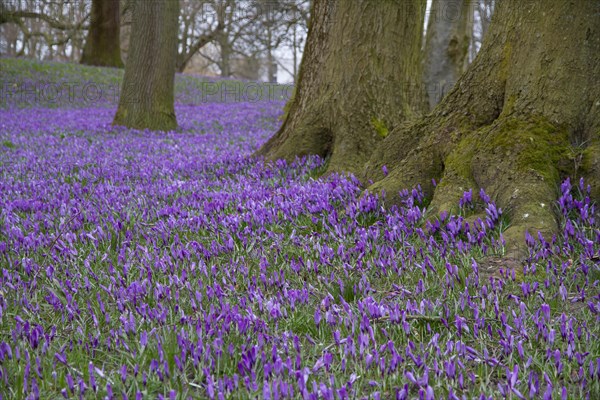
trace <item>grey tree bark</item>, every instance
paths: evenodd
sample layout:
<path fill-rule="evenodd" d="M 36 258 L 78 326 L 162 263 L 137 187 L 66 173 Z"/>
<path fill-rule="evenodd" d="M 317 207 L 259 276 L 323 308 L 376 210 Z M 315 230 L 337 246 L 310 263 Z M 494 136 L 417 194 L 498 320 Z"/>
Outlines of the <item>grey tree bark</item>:
<path fill-rule="evenodd" d="M 469 46 L 471 42 L 473 25 L 473 17 L 472 0 L 432 0 L 426 36 L 424 63 L 424 81 L 427 92 L 430 109 L 434 108 L 439 102 L 451 89 L 468 66 L 469 62 Z"/>
<path fill-rule="evenodd" d="M 131 39 L 118 108 L 113 124 L 126 126 L 131 128 L 167 131 L 175 129 L 177 125 L 174 109 L 174 82 L 177 51 L 177 44 L 179 1 L 175 0 L 164 0 L 156 1 L 138 0 L 134 2 Z"/>

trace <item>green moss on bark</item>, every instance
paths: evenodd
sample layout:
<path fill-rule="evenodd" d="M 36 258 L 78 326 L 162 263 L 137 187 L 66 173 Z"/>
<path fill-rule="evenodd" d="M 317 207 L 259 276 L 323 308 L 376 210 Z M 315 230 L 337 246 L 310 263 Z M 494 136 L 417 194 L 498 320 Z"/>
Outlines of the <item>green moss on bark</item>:
<path fill-rule="evenodd" d="M 477 188 L 472 172 L 472 159 L 477 147 L 475 135 L 470 135 L 462 140 L 446 158 L 444 162 L 444 173 L 441 180 L 438 184 L 430 207 L 433 212 L 437 213 L 445 211 L 450 212 L 458 212 L 458 203 L 464 192 L 472 188 Z"/>
<path fill-rule="evenodd" d="M 585 179 L 592 189 L 591 195 L 594 200 L 600 204 L 600 138 L 593 142 L 583 151 L 581 163 L 582 165 L 582 175 Z M 600 137 L 600 132 L 598 132 L 598 137 Z"/>
<path fill-rule="evenodd" d="M 371 124 L 377 133 L 381 138 L 386 138 L 389 134 L 389 130 L 386 125 L 386 124 L 383 120 L 379 118 L 373 117 L 371 120 Z"/>
<path fill-rule="evenodd" d="M 549 182 L 557 182 L 560 178 L 561 172 L 558 167 L 564 159 L 568 158 L 570 151 L 569 135 L 566 129 L 562 129 L 555 126 L 542 117 L 531 117 L 525 120 L 511 117 L 497 121 L 494 126 L 490 128 L 486 140 L 483 145 L 488 151 L 496 149 L 500 151 L 500 155 L 515 159 L 517 169 L 524 172 L 532 169 Z"/>

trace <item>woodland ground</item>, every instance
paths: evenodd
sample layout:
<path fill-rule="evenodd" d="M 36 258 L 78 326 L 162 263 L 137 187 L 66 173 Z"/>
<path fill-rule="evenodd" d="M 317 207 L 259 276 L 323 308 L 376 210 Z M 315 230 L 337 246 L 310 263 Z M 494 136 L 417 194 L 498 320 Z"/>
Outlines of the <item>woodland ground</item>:
<path fill-rule="evenodd" d="M 596 206 L 589 201 L 587 183 L 565 181 L 556 191 L 555 213 L 561 216 L 561 233 L 554 238 L 539 238 L 534 231 L 526 239 L 530 255 L 520 268 L 504 265 L 502 232 L 510 223 L 485 192 L 463 194 L 458 215 L 429 216 L 419 188 L 406 188 L 399 206 L 385 205 L 376 195 L 361 196 L 361 184 L 352 176 L 332 175 L 321 177 L 326 161 L 316 158 L 270 163 L 249 157 L 277 129 L 284 104 L 282 87 L 275 87 L 273 101 L 249 102 L 247 96 L 224 103 L 216 93 L 208 103 L 202 78 L 178 76 L 176 86 L 178 132 L 158 133 L 111 127 L 117 103 L 107 95 L 93 102 L 83 89 L 88 82 L 104 88 L 118 87 L 121 75 L 118 70 L 0 59 L 2 94 L 0 119 L 0 392 L 2 398 L 289 398 L 357 399 L 362 398 L 593 398 L 600 398 L 600 223 Z M 53 97 L 39 88 L 24 94 L 22 85 L 49 82 L 75 88 L 71 96 Z M 485 257 L 497 261 L 490 272 L 480 261 Z M 231 91 L 249 82 L 227 81 Z M 468 218 L 484 210 L 486 219 Z"/>

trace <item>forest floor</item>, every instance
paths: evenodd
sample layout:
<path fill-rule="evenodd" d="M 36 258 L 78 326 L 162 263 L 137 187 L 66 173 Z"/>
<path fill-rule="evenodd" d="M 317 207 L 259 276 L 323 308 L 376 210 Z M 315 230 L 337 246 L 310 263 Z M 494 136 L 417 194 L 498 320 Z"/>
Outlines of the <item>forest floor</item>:
<path fill-rule="evenodd" d="M 106 95 L 119 86 L 120 71 L 66 64 L 0 59 L 3 93 L 0 110 L 0 398 L 216 398 L 312 398 L 316 399 L 409 398 L 600 398 L 600 223 L 584 182 L 565 181 L 557 190 L 556 213 L 561 216 L 561 233 L 554 238 L 541 238 L 534 232 L 526 238 L 529 255 L 520 266 L 505 263 L 502 233 L 510 223 L 485 193 L 465 192 L 457 214 L 431 218 L 419 188 L 406 188 L 399 206 L 388 206 L 375 195 L 362 195 L 360 183 L 353 176 L 321 175 L 326 161 L 314 157 L 288 162 L 267 163 L 249 156 L 278 128 L 284 105 L 282 87 L 270 101 L 248 101 L 246 81 L 238 99 L 223 100 L 200 77 L 178 76 L 176 87 L 178 132 L 159 133 L 111 127 L 117 104 Z M 52 97 L 42 82 L 73 88 L 72 93 Z M 94 100 L 88 84 L 107 91 Z M 483 210 L 486 219 L 468 219 Z M 240 82 L 229 81 L 231 92 Z"/>

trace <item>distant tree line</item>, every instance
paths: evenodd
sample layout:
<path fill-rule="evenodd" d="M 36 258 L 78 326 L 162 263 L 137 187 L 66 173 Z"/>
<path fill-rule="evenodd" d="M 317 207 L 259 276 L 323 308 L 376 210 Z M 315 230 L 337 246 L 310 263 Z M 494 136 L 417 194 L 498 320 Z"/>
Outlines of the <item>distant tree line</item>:
<path fill-rule="evenodd" d="M 179 0 L 178 39 L 176 69 L 180 72 L 186 71 L 230 77 L 261 80 L 276 81 L 278 69 L 284 70 L 294 79 L 297 73 L 306 34 L 309 14 L 309 0 Z M 78 62 L 90 65 L 122 67 L 128 57 L 134 0 L 8 0 L 0 3 L 0 52 L 2 56 L 25 57 L 47 60 Z"/>

